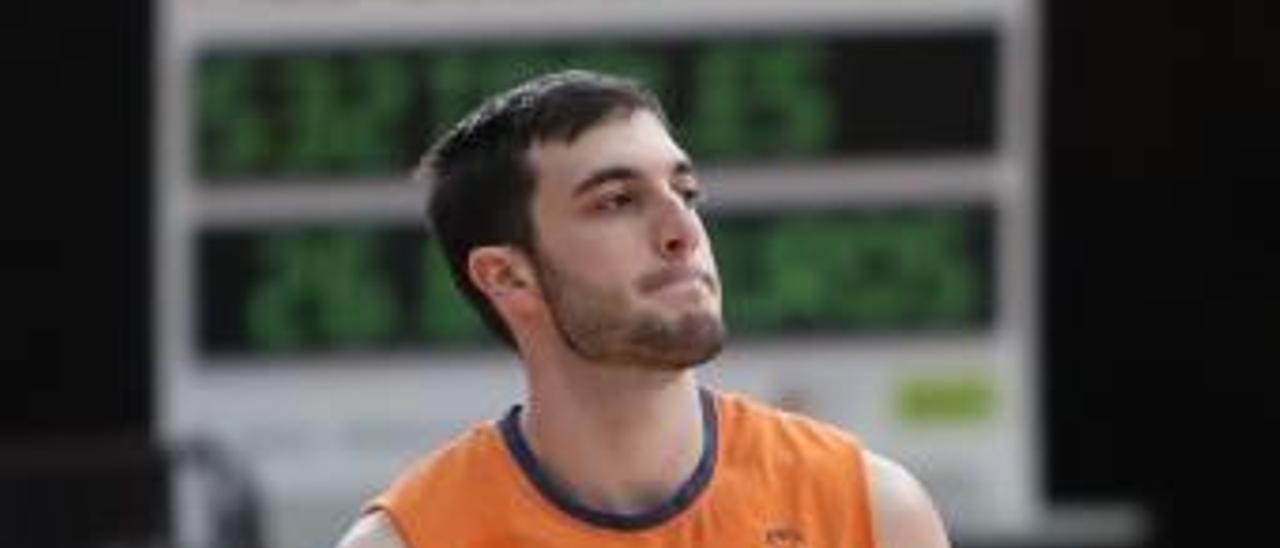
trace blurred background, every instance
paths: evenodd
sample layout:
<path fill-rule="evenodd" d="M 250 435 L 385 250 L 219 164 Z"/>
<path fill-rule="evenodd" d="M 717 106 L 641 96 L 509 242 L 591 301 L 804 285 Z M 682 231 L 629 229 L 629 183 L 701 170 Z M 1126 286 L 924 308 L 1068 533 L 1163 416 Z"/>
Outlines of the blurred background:
<path fill-rule="evenodd" d="M 254 2 L 260 11 L 235 10 L 236 2 L 111 3 L 21 8 L 7 89 L 19 123 L 4 216 L 6 326 L 0 361 L 7 366 L 0 423 L 0 546 L 305 546 L 336 538 L 358 505 L 402 465 L 469 421 L 492 418 L 519 394 L 518 373 L 489 344 L 446 285 L 416 223 L 417 192 L 401 175 L 433 133 L 483 95 L 533 71 L 570 64 L 628 72 L 662 94 L 681 137 L 712 180 L 711 225 L 730 298 L 726 312 L 737 339 L 710 380 L 846 425 L 918 471 L 955 527 L 958 546 L 1217 546 L 1257 538 L 1273 453 L 1261 443 L 1276 426 L 1263 376 L 1277 362 L 1276 284 L 1262 264 L 1279 243 L 1261 191 L 1274 177 L 1269 117 L 1277 85 L 1261 11 L 1228 4 L 1181 9 L 1152 2 L 821 2 L 730 10 L 724 1 L 603 10 L 592 4 L 581 18 L 530 17 L 541 9 L 490 2 L 458 11 L 447 3 Z"/>

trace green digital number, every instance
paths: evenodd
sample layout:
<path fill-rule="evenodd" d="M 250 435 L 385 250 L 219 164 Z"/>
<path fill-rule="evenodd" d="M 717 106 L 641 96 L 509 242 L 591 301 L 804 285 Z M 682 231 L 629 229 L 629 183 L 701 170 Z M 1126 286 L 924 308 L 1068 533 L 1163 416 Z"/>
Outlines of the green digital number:
<path fill-rule="evenodd" d="M 293 59 L 285 65 L 283 78 L 288 99 L 285 103 L 287 136 L 282 144 L 286 149 L 281 170 L 290 174 L 321 173 L 367 173 L 383 169 L 399 160 L 400 147 L 395 127 L 403 121 L 410 98 L 411 84 L 408 67 L 403 60 L 388 56 L 373 56 L 359 59 L 347 73 L 337 61 L 321 57 Z"/>
<path fill-rule="evenodd" d="M 776 131 L 757 131 L 767 151 L 780 156 L 810 156 L 824 152 L 831 147 L 835 126 L 832 99 L 825 93 L 821 78 L 821 49 L 810 42 L 792 41 L 779 44 L 762 53 L 756 60 L 756 93 L 760 107 L 758 113 L 765 128 L 776 128 Z"/>
<path fill-rule="evenodd" d="M 962 216 L 935 213 L 907 230 L 908 239 L 901 251 L 906 272 L 911 275 L 914 286 L 909 288 L 919 301 L 920 315 L 934 320 L 938 325 L 956 325 L 976 320 L 984 296 L 980 293 L 980 274 L 977 265 L 966 248 L 966 223 Z"/>
<path fill-rule="evenodd" d="M 725 313 L 731 327 L 749 332 L 766 332 L 841 329 L 897 329 L 917 327 L 957 327 L 978 320 L 982 298 L 979 266 L 966 248 L 966 220 L 962 215 L 940 214 L 908 215 L 865 214 L 852 217 L 829 216 L 789 218 L 766 223 L 716 227 L 712 235 L 727 294 Z"/>
<path fill-rule="evenodd" d="M 822 79 L 823 55 L 819 44 L 804 40 L 757 42 L 738 40 L 695 49 L 695 58 L 688 64 L 653 46 L 605 42 L 538 46 L 462 47 L 413 53 L 409 51 L 224 56 L 205 59 L 200 66 L 200 166 L 204 175 L 214 180 L 259 177 L 337 179 L 406 170 L 430 137 L 440 135 L 489 96 L 539 74 L 573 68 L 601 71 L 639 80 L 665 100 L 693 155 L 714 160 L 811 157 L 830 151 L 835 134 L 834 103 L 824 90 Z M 406 143 L 406 130 L 424 110 L 429 123 L 421 143 Z M 688 100 L 674 97 L 676 83 L 689 92 Z M 692 71 L 686 76 L 674 71 Z"/>
<path fill-rule="evenodd" d="M 688 145 L 695 156 L 709 156 L 730 157 L 735 153 L 749 150 L 749 130 L 746 118 L 748 107 L 742 80 L 742 74 L 750 58 L 750 53 L 738 47 L 722 46 L 710 50 L 703 54 L 698 64 L 697 78 L 698 84 L 695 89 L 693 118 L 685 133 L 689 136 Z"/>
<path fill-rule="evenodd" d="M 839 291 L 857 290 L 855 283 L 846 283 L 847 267 L 842 260 L 847 243 L 840 224 L 821 219 L 799 219 L 781 223 L 765 240 L 762 252 L 772 274 L 771 303 L 778 308 L 774 313 L 782 323 L 806 327 L 815 326 L 821 327 L 822 320 L 831 318 L 830 308 L 840 299 Z"/>
<path fill-rule="evenodd" d="M 266 118 L 256 105 L 252 87 L 254 73 L 250 64 L 246 59 L 217 59 L 208 61 L 202 72 L 199 99 L 199 119 L 202 130 L 199 138 L 201 145 L 200 165 L 203 172 L 215 179 L 240 177 L 256 172 L 271 156 L 271 136 Z"/>
<path fill-rule="evenodd" d="M 390 285 L 373 270 L 374 248 L 371 236 L 362 232 L 336 235 L 305 236 L 282 234 L 270 236 L 261 243 L 260 252 L 265 278 L 251 290 L 246 311 L 246 325 L 250 344 L 271 351 L 297 350 L 315 346 L 324 347 L 370 346 L 391 339 L 396 325 L 396 310 Z"/>
<path fill-rule="evenodd" d="M 852 226 L 841 227 L 843 244 L 832 249 L 840 263 L 846 290 L 831 294 L 835 303 L 833 311 L 840 319 L 850 323 L 889 326 L 901 325 L 904 321 L 925 311 L 916 309 L 922 296 L 910 290 L 916 281 L 913 277 L 930 274 L 918 270 L 910 259 L 918 256 L 906 252 L 912 247 L 910 225 L 892 219 L 870 218 Z"/>
<path fill-rule="evenodd" d="M 958 215 L 932 213 L 912 216 L 874 216 L 842 227 L 842 244 L 834 248 L 831 256 L 839 258 L 844 290 L 832 293 L 833 312 L 843 321 L 852 324 L 894 327 L 946 327 L 959 325 L 976 319 L 980 302 L 978 272 L 974 261 L 965 248 L 965 219 Z"/>
<path fill-rule="evenodd" d="M 832 99 L 823 93 L 819 72 L 821 60 L 819 48 L 807 42 L 792 42 L 757 44 L 744 43 L 715 46 L 701 52 L 697 61 L 692 111 L 687 132 L 690 148 L 696 156 L 707 156 L 723 159 L 749 159 L 754 156 L 779 157 L 798 157 L 815 155 L 829 149 L 834 132 Z"/>

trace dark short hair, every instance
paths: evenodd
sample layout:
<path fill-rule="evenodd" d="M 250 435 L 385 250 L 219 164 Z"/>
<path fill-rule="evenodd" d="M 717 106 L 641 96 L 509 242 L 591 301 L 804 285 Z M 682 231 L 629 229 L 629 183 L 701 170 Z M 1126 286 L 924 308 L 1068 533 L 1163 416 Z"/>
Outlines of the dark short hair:
<path fill-rule="evenodd" d="M 514 350 L 516 346 L 512 333 L 483 293 L 469 281 L 467 262 L 471 250 L 479 246 L 511 245 L 537 259 L 536 228 L 532 218 L 531 203 L 537 176 L 526 155 L 533 144 L 551 141 L 570 142 L 611 115 L 643 109 L 652 112 L 666 123 L 661 106 L 652 93 L 633 80 L 584 70 L 570 70 L 537 77 L 491 97 L 442 136 L 422 159 L 415 177 L 429 184 L 426 212 L 428 224 L 441 246 L 455 284 L 478 311 L 485 324 Z"/>

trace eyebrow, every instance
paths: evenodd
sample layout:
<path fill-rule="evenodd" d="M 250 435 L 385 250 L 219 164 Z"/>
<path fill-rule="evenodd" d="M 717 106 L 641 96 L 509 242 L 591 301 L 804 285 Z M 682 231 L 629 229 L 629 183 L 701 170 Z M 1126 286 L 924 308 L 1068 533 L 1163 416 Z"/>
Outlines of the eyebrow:
<path fill-rule="evenodd" d="M 615 180 L 633 180 L 641 178 L 640 171 L 634 167 L 623 165 L 614 165 L 604 167 L 592 172 L 574 186 L 571 196 L 575 198 L 607 182 Z M 692 174 L 694 170 L 691 162 L 684 158 L 673 163 L 670 175 L 681 176 Z"/>

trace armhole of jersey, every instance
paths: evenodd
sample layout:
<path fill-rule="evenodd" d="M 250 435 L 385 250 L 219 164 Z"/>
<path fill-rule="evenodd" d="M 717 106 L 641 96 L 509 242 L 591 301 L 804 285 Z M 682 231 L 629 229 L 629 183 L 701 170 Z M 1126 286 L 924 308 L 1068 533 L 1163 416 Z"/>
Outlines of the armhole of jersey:
<path fill-rule="evenodd" d="M 362 510 L 362 517 L 367 517 L 379 513 L 384 516 L 387 522 L 391 524 L 391 528 L 399 539 L 401 544 L 406 548 L 414 548 L 415 545 L 406 533 L 406 529 L 401 522 L 399 516 L 392 510 L 385 497 L 378 497 L 366 505 Z"/>
<path fill-rule="evenodd" d="M 862 529 L 865 533 L 865 538 L 861 540 L 864 546 L 871 548 L 879 548 L 878 541 L 879 537 L 875 518 L 873 477 L 866 451 L 859 440 L 855 438 L 852 452 L 855 463 L 855 475 L 861 485 L 853 485 L 855 500 L 860 508 L 860 518 L 865 525 Z"/>

